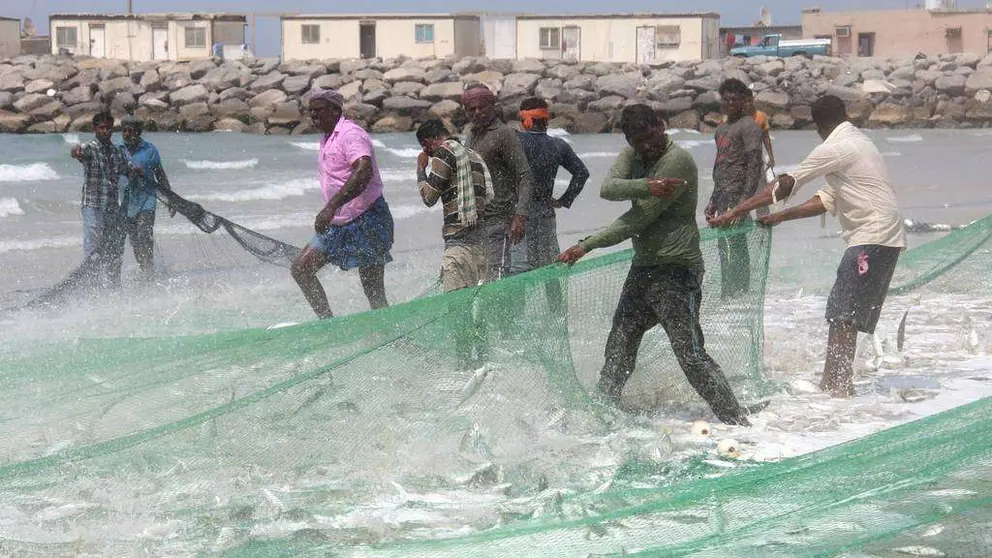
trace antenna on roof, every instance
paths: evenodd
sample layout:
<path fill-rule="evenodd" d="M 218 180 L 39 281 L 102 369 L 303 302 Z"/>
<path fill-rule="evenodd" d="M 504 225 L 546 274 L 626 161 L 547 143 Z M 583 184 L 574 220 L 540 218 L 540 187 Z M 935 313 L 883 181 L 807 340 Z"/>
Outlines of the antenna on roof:
<path fill-rule="evenodd" d="M 760 20 L 762 25 L 767 27 L 771 25 L 771 15 L 770 10 L 766 7 L 762 7 L 760 13 Z"/>
<path fill-rule="evenodd" d="M 126 11 L 127 15 L 132 15 L 133 11 L 132 0 L 127 0 L 126 5 Z"/>

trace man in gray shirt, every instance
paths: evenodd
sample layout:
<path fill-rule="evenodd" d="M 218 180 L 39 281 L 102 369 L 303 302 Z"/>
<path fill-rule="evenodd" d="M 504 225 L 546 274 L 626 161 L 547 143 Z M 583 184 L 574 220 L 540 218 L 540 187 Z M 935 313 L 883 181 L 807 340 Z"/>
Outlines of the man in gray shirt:
<path fill-rule="evenodd" d="M 471 125 L 466 134 L 466 146 L 480 155 L 491 173 L 493 181 L 494 198 L 487 206 L 483 226 L 488 242 L 489 280 L 496 280 L 506 275 L 510 266 L 510 247 L 523 239 L 526 223 L 530 210 L 533 188 L 533 179 L 529 163 L 516 132 L 508 126 L 497 116 L 495 95 L 484 85 L 479 84 L 468 89 L 462 95 L 462 104 Z"/>
<path fill-rule="evenodd" d="M 715 139 L 717 151 L 713 172 L 714 190 L 704 213 L 710 219 L 729 210 L 755 194 L 762 183 L 763 171 L 761 129 L 745 111 L 748 87 L 738 79 L 727 79 L 720 87 L 722 106 L 726 119 L 716 130 Z M 728 299 L 749 290 L 750 264 L 747 242 L 747 235 L 742 232 L 718 239 L 721 268 L 721 299 Z"/>

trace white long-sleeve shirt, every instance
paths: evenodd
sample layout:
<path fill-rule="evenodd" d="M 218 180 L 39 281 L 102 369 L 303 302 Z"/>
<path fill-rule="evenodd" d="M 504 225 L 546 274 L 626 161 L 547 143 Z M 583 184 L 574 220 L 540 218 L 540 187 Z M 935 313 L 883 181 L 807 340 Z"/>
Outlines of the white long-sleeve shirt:
<path fill-rule="evenodd" d="M 827 185 L 815 193 L 827 210 L 838 218 L 842 231 L 842 236 L 848 246 L 875 245 L 906 248 L 906 235 L 902 217 L 883 157 L 869 138 L 860 130 L 848 122 L 838 126 L 821 145 L 816 147 L 791 175 L 796 181 L 795 189 L 817 178 L 824 177 Z"/>

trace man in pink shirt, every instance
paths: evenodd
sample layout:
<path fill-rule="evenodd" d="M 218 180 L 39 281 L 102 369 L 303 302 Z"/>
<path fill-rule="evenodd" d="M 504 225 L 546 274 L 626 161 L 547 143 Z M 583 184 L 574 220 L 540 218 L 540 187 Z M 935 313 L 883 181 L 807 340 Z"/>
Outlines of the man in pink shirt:
<path fill-rule="evenodd" d="M 333 317 L 324 289 L 315 274 L 329 262 L 345 270 L 357 267 L 363 288 L 373 310 L 387 306 L 384 284 L 384 265 L 392 260 L 390 253 L 393 241 L 393 220 L 388 206 L 382 195 L 383 187 L 370 136 L 359 125 L 343 116 L 343 98 L 336 90 L 316 89 L 309 94 L 309 114 L 315 126 L 324 133 L 318 157 L 318 169 L 325 205 L 316 217 L 314 225 L 316 235 L 302 251 L 292 266 L 292 274 L 319 318 Z"/>

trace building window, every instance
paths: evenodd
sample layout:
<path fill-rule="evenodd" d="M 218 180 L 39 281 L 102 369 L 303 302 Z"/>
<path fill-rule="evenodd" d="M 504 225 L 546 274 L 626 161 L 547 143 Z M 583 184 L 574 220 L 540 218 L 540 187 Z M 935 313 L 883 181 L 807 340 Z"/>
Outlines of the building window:
<path fill-rule="evenodd" d="M 56 27 L 56 46 L 60 48 L 73 48 L 77 46 L 78 38 L 77 33 L 78 31 L 76 27 Z"/>
<path fill-rule="evenodd" d="M 554 27 L 547 27 L 539 29 L 539 34 L 540 48 L 543 50 L 559 50 L 561 47 L 561 35 L 560 28 Z"/>
<path fill-rule="evenodd" d="M 206 29 L 201 27 L 186 27 L 184 32 L 185 44 L 185 48 L 206 48 Z"/>
<path fill-rule="evenodd" d="M 301 26 L 301 31 L 302 35 L 301 40 L 302 44 L 320 44 L 320 26 L 315 24 L 306 24 Z"/>
<path fill-rule="evenodd" d="M 415 24 L 415 43 L 434 43 L 434 24 Z"/>
<path fill-rule="evenodd" d="M 681 28 L 678 26 L 658 26 L 656 30 L 656 42 L 659 47 L 664 47 L 679 46 L 681 41 Z"/>

